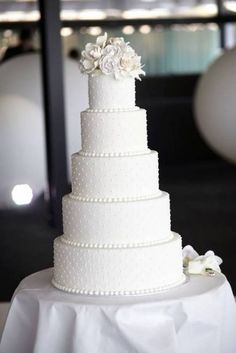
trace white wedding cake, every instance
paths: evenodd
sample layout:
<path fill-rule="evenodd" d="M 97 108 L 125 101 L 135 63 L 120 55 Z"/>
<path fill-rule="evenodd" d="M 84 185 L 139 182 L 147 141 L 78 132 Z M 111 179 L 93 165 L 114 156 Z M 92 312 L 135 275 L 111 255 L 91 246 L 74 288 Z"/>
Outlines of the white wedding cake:
<path fill-rule="evenodd" d="M 127 295 L 152 293 L 179 285 L 184 281 L 182 255 L 181 237 L 170 229 L 170 207 L 169 194 L 160 190 L 158 183 L 158 153 L 147 148 L 146 111 L 135 106 L 135 79 L 143 73 L 139 58 L 130 45 L 121 38 L 107 38 L 106 34 L 97 39 L 96 44 L 88 43 L 82 53 L 81 66 L 82 71 L 89 74 L 89 108 L 81 114 L 82 150 L 72 156 L 72 193 L 63 197 L 63 214 L 64 234 L 54 240 L 54 271 L 53 284 L 59 289 L 74 293 L 94 295 Z"/>

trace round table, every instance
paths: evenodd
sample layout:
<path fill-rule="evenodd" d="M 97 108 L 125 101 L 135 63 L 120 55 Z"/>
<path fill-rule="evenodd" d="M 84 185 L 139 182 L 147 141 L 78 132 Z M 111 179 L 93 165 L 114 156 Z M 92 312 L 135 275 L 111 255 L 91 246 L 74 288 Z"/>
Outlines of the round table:
<path fill-rule="evenodd" d="M 93 297 L 70 294 L 57 290 L 51 285 L 52 269 L 48 269 L 36 273 L 24 279 L 17 288 L 13 297 L 3 333 L 0 349 L 1 353 L 116 353 L 236 353 L 236 307 L 231 288 L 224 275 L 218 273 L 213 277 L 197 275 L 190 276 L 184 284 L 170 290 L 153 295 L 121 297 Z"/>

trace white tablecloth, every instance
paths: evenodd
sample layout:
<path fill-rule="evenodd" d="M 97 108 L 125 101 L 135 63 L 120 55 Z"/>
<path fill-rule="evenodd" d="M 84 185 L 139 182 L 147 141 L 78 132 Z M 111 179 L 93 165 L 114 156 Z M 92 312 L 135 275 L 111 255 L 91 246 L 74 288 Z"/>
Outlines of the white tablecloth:
<path fill-rule="evenodd" d="M 236 307 L 230 285 L 222 274 L 211 277 L 197 275 L 191 276 L 185 284 L 169 291 L 150 296 L 122 297 L 124 298 L 110 297 L 95 298 L 64 293 L 54 288 L 50 282 L 53 270 L 49 269 L 34 274 L 26 278 L 21 282 L 14 295 L 2 337 L 0 353 L 164 353 L 236 353 Z"/>

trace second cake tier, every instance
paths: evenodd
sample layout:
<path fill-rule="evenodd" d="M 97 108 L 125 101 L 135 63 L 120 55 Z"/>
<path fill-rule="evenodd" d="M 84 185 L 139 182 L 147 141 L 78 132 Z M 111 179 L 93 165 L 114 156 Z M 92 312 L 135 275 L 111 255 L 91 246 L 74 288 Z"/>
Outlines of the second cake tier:
<path fill-rule="evenodd" d="M 97 112 L 85 111 L 81 113 L 82 151 L 83 155 L 97 155 L 101 154 L 118 155 L 128 155 L 148 152 L 147 145 L 146 110 L 137 108 L 131 111 L 103 111 Z"/>
<path fill-rule="evenodd" d="M 87 202 L 74 199 L 69 194 L 63 198 L 63 218 L 64 238 L 72 244 L 78 244 L 85 247 L 93 245 L 100 246 L 106 245 L 115 247 L 124 246 L 139 246 L 165 240 L 171 237 L 170 218 L 170 206 L 168 193 L 160 191 L 160 195 L 155 198 L 137 201 L 125 202 Z"/>

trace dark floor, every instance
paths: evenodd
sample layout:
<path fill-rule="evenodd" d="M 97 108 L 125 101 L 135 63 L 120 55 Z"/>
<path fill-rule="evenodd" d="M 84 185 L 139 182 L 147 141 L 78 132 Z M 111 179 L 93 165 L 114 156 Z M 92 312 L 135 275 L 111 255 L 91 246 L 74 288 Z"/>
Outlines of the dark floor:
<path fill-rule="evenodd" d="M 190 164 L 168 167 L 160 165 L 160 183 L 161 189 L 169 191 L 171 198 L 172 229 L 181 234 L 183 238 L 183 245 L 192 244 L 200 254 L 210 249 L 214 250 L 224 261 L 222 268 L 236 293 L 236 273 L 235 269 L 236 235 L 236 167 L 220 161 Z M 39 201 L 30 209 L 26 208 L 19 211 L 0 211 L 0 291 L 0 301 L 10 300 L 14 290 L 22 278 L 38 270 L 52 266 L 53 256 L 53 240 L 57 233 L 55 229 L 49 225 L 46 207 Z"/>

